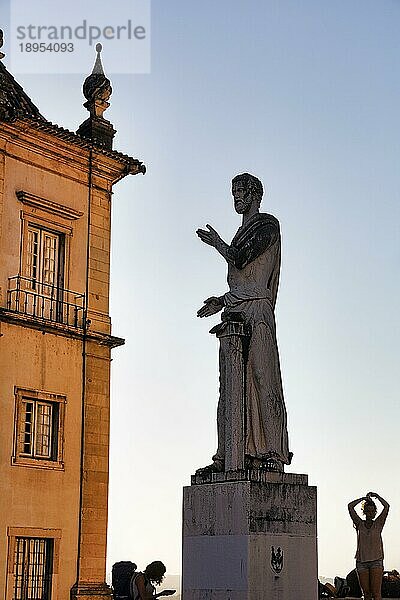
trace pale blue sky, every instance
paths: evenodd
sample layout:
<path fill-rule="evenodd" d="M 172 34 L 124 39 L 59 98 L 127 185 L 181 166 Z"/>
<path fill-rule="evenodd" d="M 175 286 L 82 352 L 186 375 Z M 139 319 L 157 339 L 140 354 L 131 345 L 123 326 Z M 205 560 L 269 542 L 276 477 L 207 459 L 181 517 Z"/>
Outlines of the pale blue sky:
<path fill-rule="evenodd" d="M 393 505 L 385 530 L 386 568 L 400 568 L 400 547 L 397 540 L 400 500 L 398 473 L 400 410 L 398 405 L 400 342 L 399 227 L 400 214 L 399 125 L 400 88 L 399 73 L 400 0 L 221 0 L 215 1 L 152 0 L 152 65 L 150 75 L 111 76 L 114 91 L 107 116 L 118 129 L 114 147 L 142 159 L 149 169 L 145 177 L 128 178 L 116 186 L 113 203 L 112 279 L 111 284 L 113 332 L 126 338 L 126 346 L 113 352 L 109 560 L 133 559 L 142 567 L 156 557 L 165 561 L 170 572 L 180 572 L 182 486 L 188 484 L 195 469 L 208 463 L 214 450 L 217 391 L 217 344 L 207 332 L 218 319 L 200 320 L 194 315 L 205 297 L 226 291 L 224 262 L 195 236 L 194 229 L 209 222 L 229 241 L 240 222 L 231 205 L 230 178 L 245 170 L 262 178 L 267 192 L 262 209 L 276 215 L 281 223 L 283 242 L 282 274 L 277 309 L 277 324 L 293 461 L 290 471 L 309 474 L 310 483 L 318 486 L 319 573 L 326 576 L 344 575 L 354 567 L 355 535 L 347 514 L 347 502 L 371 490 L 380 492 Z M 84 75 L 52 76 L 17 76 L 47 118 L 74 130 L 86 117 L 80 88 Z M 88 49 L 84 74 L 90 72 L 94 54 Z M 124 13 L 129 2 L 113 2 Z M 107 71 L 107 43 L 102 56 Z"/>

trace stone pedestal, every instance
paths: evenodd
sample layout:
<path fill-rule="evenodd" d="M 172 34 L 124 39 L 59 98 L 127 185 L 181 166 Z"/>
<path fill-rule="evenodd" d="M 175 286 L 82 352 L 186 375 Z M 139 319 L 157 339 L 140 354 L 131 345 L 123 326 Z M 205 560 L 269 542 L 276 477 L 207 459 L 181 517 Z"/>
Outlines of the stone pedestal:
<path fill-rule="evenodd" d="M 183 512 L 183 569 L 182 600 L 318 600 L 316 510 L 316 488 L 308 485 L 308 476 L 263 471 L 258 469 L 231 471 L 194 476 L 190 487 L 184 488 Z"/>

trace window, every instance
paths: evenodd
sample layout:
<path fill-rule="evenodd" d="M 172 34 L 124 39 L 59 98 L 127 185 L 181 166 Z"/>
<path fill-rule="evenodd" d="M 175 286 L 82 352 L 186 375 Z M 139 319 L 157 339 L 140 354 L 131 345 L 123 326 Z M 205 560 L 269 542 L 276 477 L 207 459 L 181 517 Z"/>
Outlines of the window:
<path fill-rule="evenodd" d="M 63 468 L 62 458 L 64 407 L 66 400 L 65 396 L 38 391 L 16 388 L 16 412 L 15 439 L 13 460 L 14 464 L 22 464 L 28 466 L 41 466 L 55 468 Z"/>
<path fill-rule="evenodd" d="M 25 291 L 24 298 L 25 305 L 24 312 L 41 318 L 59 322 L 63 322 L 64 280 L 64 234 L 55 233 L 28 222 L 26 230 L 26 242 L 23 260 L 23 276 L 20 282 L 20 287 Z"/>
<path fill-rule="evenodd" d="M 54 540 L 47 538 L 33 538 L 15 537 L 15 543 L 14 566 L 14 581 L 13 600 L 50 600 L 51 596 L 51 592 Z"/>
<path fill-rule="evenodd" d="M 50 321 L 69 326 L 82 328 L 84 323 L 85 295 L 65 288 L 65 279 L 67 275 L 66 262 L 66 234 L 48 229 L 40 223 L 24 218 L 21 249 L 20 274 L 10 277 L 7 302 L 7 309 L 44 321 Z"/>
<path fill-rule="evenodd" d="M 29 280 L 31 288 L 47 296 L 54 296 L 54 288 L 62 287 L 62 273 L 63 251 L 64 246 L 63 241 L 63 236 L 40 228 L 32 224 L 28 224 L 27 231 L 27 245 L 26 254 L 25 275 Z"/>
<path fill-rule="evenodd" d="M 58 598 L 58 583 L 61 529 L 25 527 L 7 527 L 8 542 L 7 563 L 7 579 L 5 600 L 49 600 Z"/>
<path fill-rule="evenodd" d="M 64 326 L 82 329 L 85 323 L 85 294 L 81 291 L 69 290 L 69 257 L 74 229 L 72 222 L 82 217 L 83 213 L 72 208 L 19 189 L 16 194 L 23 207 L 20 213 L 21 221 L 20 259 L 18 273 L 10 273 L 7 294 L 7 310 L 24 315 L 23 319 L 37 327 L 37 321 L 58 329 Z"/>
<path fill-rule="evenodd" d="M 21 435 L 21 439 L 23 439 L 23 446 L 21 454 L 35 458 L 46 458 L 54 460 L 57 455 L 57 448 L 58 410 L 58 405 L 53 403 L 47 403 L 23 398 L 22 402 Z"/>

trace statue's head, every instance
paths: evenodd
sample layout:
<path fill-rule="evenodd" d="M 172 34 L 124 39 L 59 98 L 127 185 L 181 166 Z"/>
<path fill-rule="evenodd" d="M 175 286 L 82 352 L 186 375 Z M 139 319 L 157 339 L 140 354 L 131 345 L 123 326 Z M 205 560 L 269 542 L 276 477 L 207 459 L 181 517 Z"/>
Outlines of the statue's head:
<path fill-rule="evenodd" d="M 263 186 L 260 180 L 256 177 L 248 173 L 244 173 L 234 177 L 232 181 L 232 193 L 234 200 L 235 209 L 238 214 L 243 214 L 247 212 L 254 202 L 259 209 L 263 194 Z"/>

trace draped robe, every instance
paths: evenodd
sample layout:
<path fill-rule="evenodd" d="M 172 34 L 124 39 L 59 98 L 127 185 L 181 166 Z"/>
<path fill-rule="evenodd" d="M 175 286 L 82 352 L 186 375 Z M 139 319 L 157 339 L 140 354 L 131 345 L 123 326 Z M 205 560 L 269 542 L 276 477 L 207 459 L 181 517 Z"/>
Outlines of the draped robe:
<path fill-rule="evenodd" d="M 228 263 L 228 279 L 229 291 L 224 296 L 225 312 L 241 313 L 250 335 L 247 355 L 245 401 L 246 443 L 245 454 L 249 457 L 264 461 L 270 458 L 278 460 L 285 464 L 290 464 L 291 458 L 288 447 L 287 418 L 284 400 L 277 343 L 274 312 L 279 282 L 281 250 L 279 222 L 273 215 L 257 213 L 243 226 L 239 228 L 231 243 L 230 250 L 232 258 Z M 218 412 L 218 431 L 219 445 L 214 459 L 224 459 L 224 407 L 219 405 Z"/>

